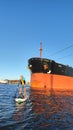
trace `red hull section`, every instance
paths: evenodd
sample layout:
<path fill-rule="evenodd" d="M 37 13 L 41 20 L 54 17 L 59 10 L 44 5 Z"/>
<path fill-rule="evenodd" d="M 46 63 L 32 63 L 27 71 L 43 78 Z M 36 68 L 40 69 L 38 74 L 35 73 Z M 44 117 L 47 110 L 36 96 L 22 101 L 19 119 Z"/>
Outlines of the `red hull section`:
<path fill-rule="evenodd" d="M 36 73 L 32 73 L 31 76 L 31 82 L 30 80 L 31 85 L 31 89 L 34 90 L 45 90 L 43 89 L 50 90 L 59 90 L 60 92 L 60 90 L 64 91 L 62 90 L 68 91 L 72 91 L 73 89 L 73 77 L 66 76 L 60 75 L 50 74 Z"/>

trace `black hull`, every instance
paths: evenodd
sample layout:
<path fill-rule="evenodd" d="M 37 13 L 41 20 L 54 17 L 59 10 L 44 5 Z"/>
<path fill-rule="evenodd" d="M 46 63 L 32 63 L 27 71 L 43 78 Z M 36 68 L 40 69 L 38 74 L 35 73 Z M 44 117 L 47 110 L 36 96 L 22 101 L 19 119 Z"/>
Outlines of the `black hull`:
<path fill-rule="evenodd" d="M 69 76 L 73 77 L 73 68 L 67 65 L 65 65 L 58 63 L 53 60 L 48 59 L 44 58 L 32 58 L 28 60 L 28 66 L 32 73 L 47 73 L 60 75 Z"/>

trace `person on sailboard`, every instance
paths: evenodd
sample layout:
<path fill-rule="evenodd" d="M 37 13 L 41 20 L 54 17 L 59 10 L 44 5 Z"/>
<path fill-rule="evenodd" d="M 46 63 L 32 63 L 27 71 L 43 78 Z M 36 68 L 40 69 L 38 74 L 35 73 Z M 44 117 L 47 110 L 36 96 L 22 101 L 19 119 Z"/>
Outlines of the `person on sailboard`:
<path fill-rule="evenodd" d="M 20 77 L 19 83 L 20 87 L 19 91 L 18 98 L 24 98 L 26 95 L 26 89 L 25 84 L 26 82 L 24 77 L 23 76 L 22 74 Z"/>

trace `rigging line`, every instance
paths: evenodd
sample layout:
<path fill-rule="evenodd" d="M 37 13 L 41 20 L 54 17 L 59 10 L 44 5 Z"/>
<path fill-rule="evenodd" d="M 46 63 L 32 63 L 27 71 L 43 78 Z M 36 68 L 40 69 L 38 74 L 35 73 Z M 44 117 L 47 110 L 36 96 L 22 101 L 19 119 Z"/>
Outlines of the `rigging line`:
<path fill-rule="evenodd" d="M 73 53 L 68 55 L 67 55 L 63 57 L 57 58 L 58 59 L 62 59 L 73 55 Z"/>
<path fill-rule="evenodd" d="M 52 56 L 59 53 L 72 47 L 73 47 L 73 45 L 71 45 L 58 51 L 50 55 L 51 56 Z"/>

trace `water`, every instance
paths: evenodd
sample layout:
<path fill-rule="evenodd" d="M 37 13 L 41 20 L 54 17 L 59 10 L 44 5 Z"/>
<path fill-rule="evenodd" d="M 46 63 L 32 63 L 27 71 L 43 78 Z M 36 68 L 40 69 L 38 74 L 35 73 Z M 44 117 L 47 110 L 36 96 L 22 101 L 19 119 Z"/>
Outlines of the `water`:
<path fill-rule="evenodd" d="M 17 86 L 15 85 L 11 85 L 5 84 L 7 85 L 0 84 L 0 130 L 73 130 L 73 92 L 65 92 L 67 91 L 59 92 L 55 92 L 53 91 L 52 93 L 45 90 L 43 91 L 31 91 L 29 86 L 27 86 L 27 92 L 28 98 L 26 102 L 18 105 L 17 103 L 16 105 L 14 98 Z"/>

